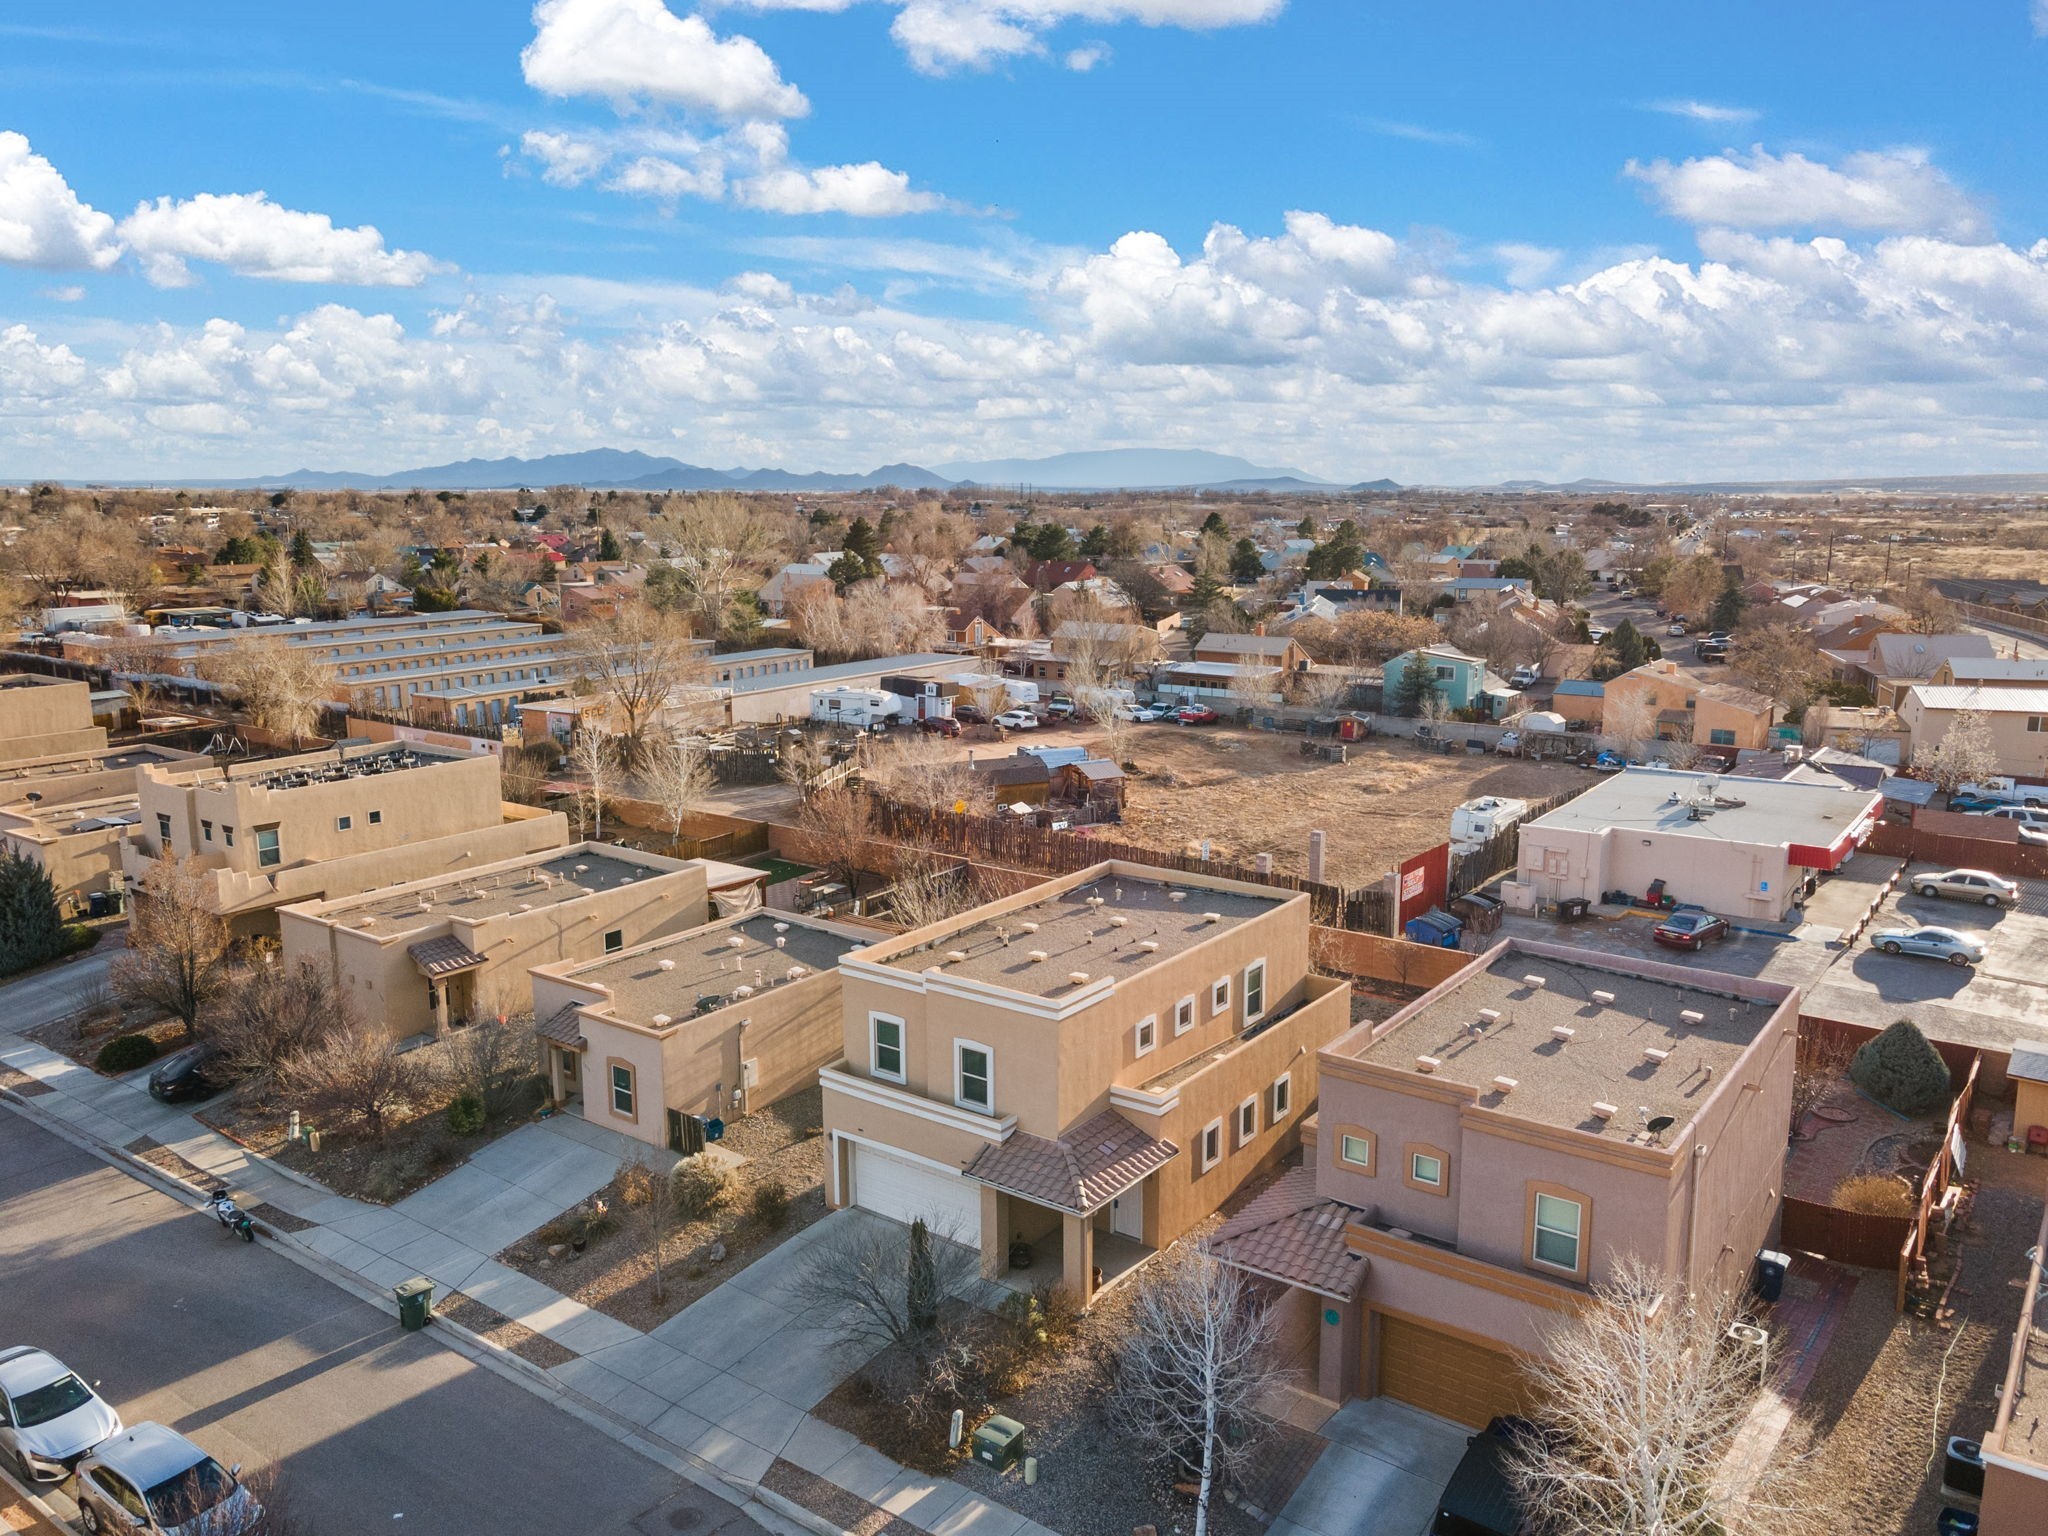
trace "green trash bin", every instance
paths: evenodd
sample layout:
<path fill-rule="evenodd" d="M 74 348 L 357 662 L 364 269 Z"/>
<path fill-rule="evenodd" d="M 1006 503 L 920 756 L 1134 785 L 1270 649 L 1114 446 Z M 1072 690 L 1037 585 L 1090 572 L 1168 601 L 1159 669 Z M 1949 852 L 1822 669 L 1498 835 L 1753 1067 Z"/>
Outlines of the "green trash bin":
<path fill-rule="evenodd" d="M 433 1301 L 434 1283 L 426 1277 L 415 1276 L 397 1285 L 393 1290 L 398 1304 L 402 1327 L 409 1331 L 417 1331 L 424 1328 L 430 1320 Z"/>
<path fill-rule="evenodd" d="M 1024 1425 L 1006 1416 L 998 1415 L 990 1418 L 974 1432 L 972 1443 L 973 1459 L 998 1471 L 1005 1470 L 1017 1462 L 1024 1453 L 1025 1438 Z"/>

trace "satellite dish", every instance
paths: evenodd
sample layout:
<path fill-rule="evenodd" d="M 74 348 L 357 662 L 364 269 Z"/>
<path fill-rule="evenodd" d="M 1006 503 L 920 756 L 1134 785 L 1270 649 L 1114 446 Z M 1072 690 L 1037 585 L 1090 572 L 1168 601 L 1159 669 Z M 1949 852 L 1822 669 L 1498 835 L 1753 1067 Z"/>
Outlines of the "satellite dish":
<path fill-rule="evenodd" d="M 1645 1128 L 1650 1135 L 1659 1138 L 1675 1124 L 1675 1116 L 1666 1114 L 1650 1117 L 1645 1123 Z"/>

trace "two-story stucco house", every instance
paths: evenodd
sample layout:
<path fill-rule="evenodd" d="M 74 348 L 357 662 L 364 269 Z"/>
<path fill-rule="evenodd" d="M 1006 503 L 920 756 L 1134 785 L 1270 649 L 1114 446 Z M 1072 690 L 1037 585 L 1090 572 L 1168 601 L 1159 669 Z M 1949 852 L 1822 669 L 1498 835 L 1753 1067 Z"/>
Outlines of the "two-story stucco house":
<path fill-rule="evenodd" d="M 1308 898 L 1267 887 L 1110 862 L 842 957 L 843 1058 L 821 1072 L 828 1151 L 827 1199 L 907 1221 L 918 1218 L 979 1251 L 988 1277 L 1017 1286 L 1057 1280 L 1085 1302 L 1216 1210 L 1232 1193 L 1288 1156 L 1316 1091 L 1316 1050 L 1348 1027 L 1349 986 L 1310 973 Z"/>
<path fill-rule="evenodd" d="M 1210 1249 L 1225 1261 L 1293 1288 L 1292 1306 L 1315 1313 L 1317 1391 L 1328 1398 L 1386 1395 L 1472 1426 L 1525 1407 L 1520 1361 L 1541 1353 L 1549 1326 L 1574 1308 L 1630 1254 L 1692 1288 L 1726 1289 L 1746 1280 L 1778 1208 L 1795 1057 L 1799 991 L 1784 984 L 1508 939 L 1380 1025 L 1362 1024 L 1320 1052 L 1320 1103 L 1303 1168 L 1290 1171 L 1213 1235 Z"/>

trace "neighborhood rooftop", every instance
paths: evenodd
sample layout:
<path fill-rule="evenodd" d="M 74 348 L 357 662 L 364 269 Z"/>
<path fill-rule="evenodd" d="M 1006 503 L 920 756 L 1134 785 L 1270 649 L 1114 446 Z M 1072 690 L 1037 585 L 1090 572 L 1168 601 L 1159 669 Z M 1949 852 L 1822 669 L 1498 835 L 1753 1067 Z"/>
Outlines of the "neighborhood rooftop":
<path fill-rule="evenodd" d="M 1831 844 L 1869 815 L 1878 802 L 1875 794 L 1832 785 L 1727 777 L 1710 774 L 1632 767 L 1610 777 L 1539 819 L 1542 827 L 1594 832 L 1625 830 L 1753 844 Z"/>
<path fill-rule="evenodd" d="M 1684 1126 L 1730 1067 L 1758 1037 L 1792 988 L 1698 972 L 1744 991 L 1659 979 L 1634 970 L 1612 969 L 1510 945 L 1503 955 L 1393 1020 L 1351 1054 L 1380 1068 L 1421 1076 L 1419 1057 L 1435 1061 L 1428 1077 L 1477 1089 L 1478 1106 L 1618 1140 L 1641 1134 L 1644 1116 L 1671 1115 Z M 1615 1106 L 1611 1120 L 1594 1113 L 1595 1102 Z M 1512 1079 L 1511 1091 L 1495 1088 L 1498 1079 Z M 1669 1053 L 1662 1061 L 1645 1054 L 1651 1050 Z"/>
<path fill-rule="evenodd" d="M 468 755 L 435 748 L 395 745 L 347 756 L 337 755 L 299 758 L 248 777 L 244 781 L 258 787 L 271 790 L 292 789 L 426 766 L 435 766 L 464 759 Z"/>
<path fill-rule="evenodd" d="M 318 915 L 350 927 L 384 928 L 400 932 L 453 917 L 470 922 L 566 903 L 672 872 L 671 861 L 620 855 L 612 851 L 599 851 L 586 844 L 549 855 L 523 859 L 514 864 L 447 876 L 324 903 L 316 909 Z"/>
<path fill-rule="evenodd" d="M 882 957 L 882 964 L 914 973 L 936 968 L 945 974 L 1041 997 L 1077 986 L 1072 976 L 1127 978 L 1184 952 L 1232 926 L 1264 914 L 1292 897 L 1283 890 L 1268 896 L 1115 873 L 952 931 L 926 943 Z"/>
<path fill-rule="evenodd" d="M 833 969 L 842 955 L 868 941 L 788 913 L 759 911 L 745 917 L 661 939 L 573 971 L 575 981 L 607 988 L 613 1001 L 603 1010 L 630 1023 L 651 1024 L 659 1014 L 679 1021 L 690 1017 L 704 998 L 713 997 L 721 1007 L 741 985 L 761 989 L 787 980 L 790 968 L 798 966 L 813 974 Z"/>

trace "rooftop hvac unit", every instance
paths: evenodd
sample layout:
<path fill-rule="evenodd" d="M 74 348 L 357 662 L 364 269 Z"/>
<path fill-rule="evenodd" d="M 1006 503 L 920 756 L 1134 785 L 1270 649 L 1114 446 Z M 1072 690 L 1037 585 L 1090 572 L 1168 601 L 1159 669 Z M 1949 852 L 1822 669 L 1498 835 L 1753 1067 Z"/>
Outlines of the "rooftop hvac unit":
<path fill-rule="evenodd" d="M 1547 979 L 1541 975 L 1531 974 L 1526 974 L 1520 979 L 1523 985 L 1533 990 L 1543 990 L 1547 984 Z"/>
<path fill-rule="evenodd" d="M 1112 915 L 1108 920 L 1110 926 L 1119 928 L 1127 925 L 1128 921 L 1128 917 L 1121 915 Z"/>
<path fill-rule="evenodd" d="M 1105 903 L 1105 899 L 1097 895 L 1092 895 L 1086 898 L 1086 904 L 1092 908 L 1100 909 Z"/>
<path fill-rule="evenodd" d="M 1148 939 L 1139 941 L 1138 946 L 1140 951 L 1148 954 L 1157 952 L 1160 946 L 1157 940 Z"/>
<path fill-rule="evenodd" d="M 1028 952 L 1027 957 L 1031 963 L 1044 963 L 1048 958 L 1048 952 L 1041 950 L 1033 950 Z"/>
<path fill-rule="evenodd" d="M 800 980 L 808 973 L 803 965 L 792 965 L 786 972 L 787 979 L 792 982 Z"/>
<path fill-rule="evenodd" d="M 1596 990 L 1591 993 L 1592 1002 L 1602 1006 L 1613 1006 L 1615 1002 L 1615 995 L 1612 991 Z"/>
<path fill-rule="evenodd" d="M 1078 971 L 1068 973 L 1068 979 L 1070 983 L 1077 986 L 1084 985 L 1091 979 L 1089 973 Z"/>
<path fill-rule="evenodd" d="M 1418 1055 L 1415 1060 L 1416 1071 L 1425 1074 L 1432 1074 L 1441 1064 L 1440 1059 L 1429 1055 Z"/>
<path fill-rule="evenodd" d="M 968 953 L 960 950 L 947 951 L 945 958 L 948 963 L 960 963 L 968 960 Z"/>
<path fill-rule="evenodd" d="M 663 972 L 672 972 L 675 968 L 675 961 L 671 959 L 662 959 L 657 962 L 657 968 Z"/>
<path fill-rule="evenodd" d="M 671 1016 L 665 1013 L 657 1013 L 652 1016 L 651 1022 L 657 1027 L 666 1027 L 671 1021 Z"/>
<path fill-rule="evenodd" d="M 1653 1066 L 1660 1065 L 1668 1061 L 1670 1055 L 1669 1051 L 1653 1047 L 1644 1049 L 1644 1060 Z"/>
<path fill-rule="evenodd" d="M 1591 1105 L 1591 1111 L 1594 1116 L 1604 1122 L 1610 1120 L 1618 1111 L 1618 1106 L 1604 1101 L 1594 1101 Z"/>
<path fill-rule="evenodd" d="M 745 947 L 746 941 L 743 935 L 735 934 L 728 937 L 725 942 L 726 948 L 737 950 Z"/>
<path fill-rule="evenodd" d="M 1679 1014 L 1680 1021 L 1685 1024 L 1697 1026 L 1705 1023 L 1705 1017 L 1702 1012 L 1694 1010 L 1684 1010 Z"/>
<path fill-rule="evenodd" d="M 1040 923 L 1033 921 L 1027 921 L 1019 924 L 1019 931 L 1024 934 L 1034 934 L 1039 931 Z"/>
<path fill-rule="evenodd" d="M 773 924 L 773 931 L 778 934 L 782 934 L 787 932 L 790 926 L 788 922 L 784 921 L 779 921 Z"/>
<path fill-rule="evenodd" d="M 742 984 L 734 989 L 733 996 L 737 999 L 747 998 L 753 996 L 754 988 L 746 984 Z"/>
<path fill-rule="evenodd" d="M 1222 914 L 1217 912 L 1205 912 L 1203 915 L 1203 921 L 1208 924 L 1219 924 L 1222 920 Z"/>
<path fill-rule="evenodd" d="M 1551 1028 L 1551 1038 L 1560 1043 L 1569 1043 L 1575 1036 L 1576 1030 L 1569 1026 L 1558 1025 Z"/>
<path fill-rule="evenodd" d="M 1492 1086 L 1494 1090 L 1504 1095 L 1511 1094 L 1518 1085 L 1518 1080 L 1510 1076 L 1500 1075 L 1492 1078 Z"/>
<path fill-rule="evenodd" d="M 1478 1022 L 1484 1026 L 1489 1026 L 1500 1022 L 1502 1015 L 1500 1010 L 1487 1008 L 1478 1010 L 1477 1017 Z"/>
<path fill-rule="evenodd" d="M 1176 904 L 1184 903 L 1186 899 L 1187 893 L 1182 890 L 1173 890 L 1168 893 L 1169 901 Z"/>
<path fill-rule="evenodd" d="M 533 910 L 532 903 L 520 903 L 517 910 L 522 913 L 529 913 Z"/>

